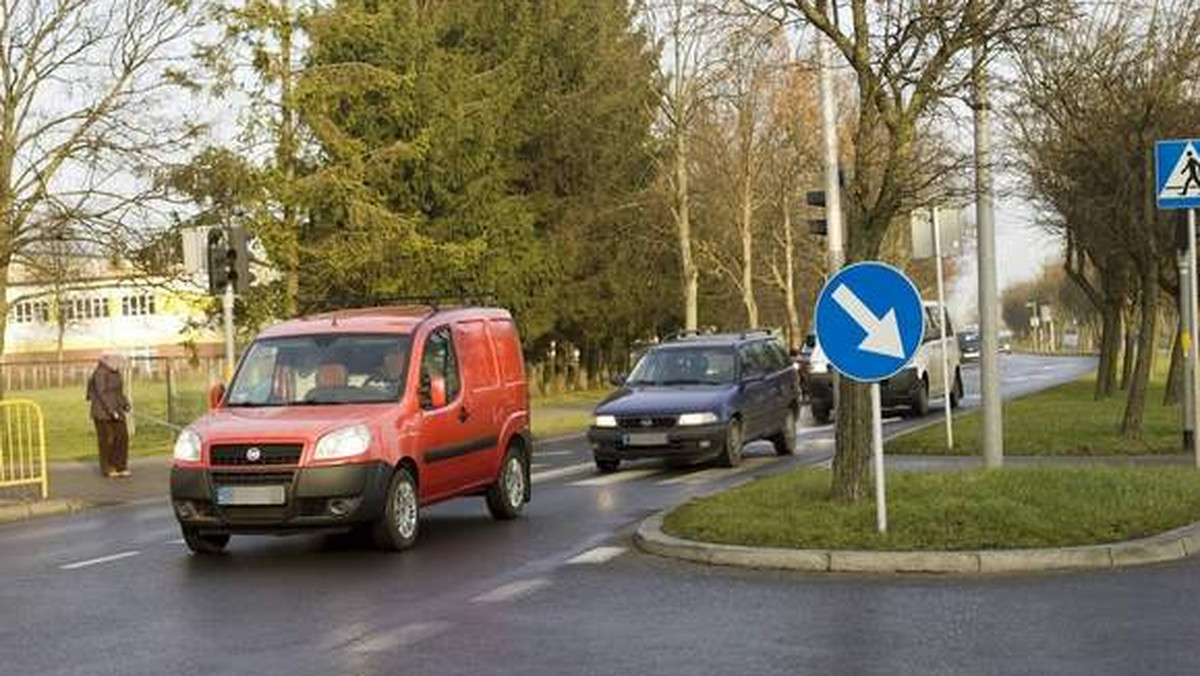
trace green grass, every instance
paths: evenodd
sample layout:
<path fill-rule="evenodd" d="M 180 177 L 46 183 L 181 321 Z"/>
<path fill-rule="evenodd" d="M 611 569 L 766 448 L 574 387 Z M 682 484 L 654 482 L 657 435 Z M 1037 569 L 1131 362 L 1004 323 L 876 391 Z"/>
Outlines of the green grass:
<path fill-rule="evenodd" d="M 1162 405 L 1164 387 L 1161 381 L 1152 382 L 1147 397 L 1142 438 L 1135 440 L 1123 438 L 1119 431 L 1125 408 L 1125 392 L 1120 392 L 1105 401 L 1093 400 L 1094 378 L 1088 378 L 1007 402 L 1003 405 L 1005 453 L 1009 455 L 1149 455 L 1181 452 L 1181 407 Z M 944 427 L 938 423 L 886 442 L 886 451 L 893 454 L 962 455 L 981 455 L 981 420 L 978 411 L 955 416 L 954 422 L 955 450 L 946 450 Z"/>
<path fill-rule="evenodd" d="M 1193 469 L 1092 467 L 1086 468 L 1023 468 L 936 473 L 898 472 L 888 474 L 889 533 L 883 537 L 875 531 L 874 503 L 870 498 L 848 506 L 828 501 L 830 472 L 808 469 L 782 474 L 689 503 L 667 515 L 664 526 L 668 534 L 690 539 L 730 544 L 795 548 L 898 550 L 963 550 L 1068 546 L 1113 542 L 1147 536 L 1179 527 L 1200 519 L 1200 474 Z"/>
<path fill-rule="evenodd" d="M 48 457 L 50 461 L 91 460 L 97 456 L 96 437 L 82 385 L 67 387 L 12 392 L 9 396 L 15 399 L 31 399 L 41 406 L 46 423 Z M 136 381 L 129 388 L 136 413 L 130 445 L 130 456 L 164 455 L 170 452 L 177 430 L 149 420 L 167 420 L 166 386 L 164 382 Z M 586 430 L 593 407 L 607 392 L 589 391 L 535 398 L 531 402 L 531 418 L 534 437 L 547 438 Z M 204 380 L 187 380 L 176 383 L 172 421 L 181 425 L 196 419 L 206 408 L 206 385 Z"/>
<path fill-rule="evenodd" d="M 15 399 L 31 399 L 40 405 L 45 419 L 48 457 L 50 461 L 76 460 L 89 460 L 97 457 L 96 435 L 82 386 L 11 392 L 8 397 Z M 128 389 L 132 399 L 135 412 L 130 443 L 130 456 L 162 455 L 170 452 L 176 435 L 176 429 L 150 421 L 167 419 L 167 390 L 164 382 L 135 381 Z M 201 381 L 184 381 L 176 384 L 173 418 L 177 423 L 185 423 L 198 417 L 206 407 L 205 383 Z"/>
<path fill-rule="evenodd" d="M 534 437 L 542 439 L 585 431 L 590 422 L 595 405 L 608 394 L 609 390 L 586 391 L 540 397 L 531 400 L 531 426 Z"/>

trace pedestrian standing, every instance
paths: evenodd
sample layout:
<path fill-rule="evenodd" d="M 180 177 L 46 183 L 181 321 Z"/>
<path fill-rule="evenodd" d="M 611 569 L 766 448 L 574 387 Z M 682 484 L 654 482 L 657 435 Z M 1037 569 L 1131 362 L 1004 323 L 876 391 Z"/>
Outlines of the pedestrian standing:
<path fill-rule="evenodd" d="M 88 382 L 86 399 L 90 402 L 90 411 L 97 433 L 101 475 L 111 478 L 131 476 L 127 467 L 128 451 L 128 431 L 126 425 L 126 416 L 131 407 L 125 394 L 121 369 L 124 363 L 123 357 L 116 353 L 104 353 L 100 358 Z"/>

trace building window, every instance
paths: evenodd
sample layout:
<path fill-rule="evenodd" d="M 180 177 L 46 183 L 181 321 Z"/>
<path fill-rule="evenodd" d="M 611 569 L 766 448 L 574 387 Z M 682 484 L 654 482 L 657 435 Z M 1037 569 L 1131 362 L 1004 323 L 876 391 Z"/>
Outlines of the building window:
<path fill-rule="evenodd" d="M 109 317 L 108 304 L 105 298 L 99 297 L 87 297 L 85 298 L 74 298 L 64 300 L 64 317 L 67 322 L 82 321 L 100 318 Z"/>
<path fill-rule="evenodd" d="M 42 323 L 48 323 L 50 320 L 50 305 L 48 301 L 22 301 L 13 305 L 12 310 L 13 321 L 19 324 Z"/>
<path fill-rule="evenodd" d="M 122 297 L 122 314 L 126 316 L 143 316 L 156 314 L 155 300 L 153 295 L 147 294 L 139 294 L 141 295 L 128 296 Z"/>

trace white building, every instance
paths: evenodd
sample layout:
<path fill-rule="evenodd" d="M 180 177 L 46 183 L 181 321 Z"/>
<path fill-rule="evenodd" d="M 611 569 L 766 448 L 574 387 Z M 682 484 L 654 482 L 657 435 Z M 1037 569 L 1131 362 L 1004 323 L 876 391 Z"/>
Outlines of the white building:
<path fill-rule="evenodd" d="M 205 327 L 205 309 L 209 302 L 202 265 L 195 241 L 204 233 L 184 233 L 185 271 L 178 277 L 141 276 L 128 267 L 99 257 L 74 256 L 69 265 L 71 280 L 67 283 L 46 283 L 21 266 L 12 266 L 6 295 L 9 306 L 4 352 L 0 360 L 8 363 L 52 360 L 57 357 L 61 333 L 63 355 L 66 360 L 93 359 L 104 350 L 117 350 L 129 356 L 182 356 L 195 353 L 204 356 L 220 354 L 221 334 Z"/>

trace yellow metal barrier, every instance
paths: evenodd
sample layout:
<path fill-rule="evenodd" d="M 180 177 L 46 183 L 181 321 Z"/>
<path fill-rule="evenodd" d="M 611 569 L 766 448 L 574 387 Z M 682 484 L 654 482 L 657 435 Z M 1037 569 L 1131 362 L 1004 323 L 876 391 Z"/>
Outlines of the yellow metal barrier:
<path fill-rule="evenodd" d="M 48 497 L 48 472 L 46 456 L 45 431 L 43 414 L 39 405 L 32 401 L 19 399 L 0 400 L 0 488 L 30 485 L 39 486 L 43 500 Z"/>

